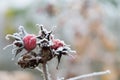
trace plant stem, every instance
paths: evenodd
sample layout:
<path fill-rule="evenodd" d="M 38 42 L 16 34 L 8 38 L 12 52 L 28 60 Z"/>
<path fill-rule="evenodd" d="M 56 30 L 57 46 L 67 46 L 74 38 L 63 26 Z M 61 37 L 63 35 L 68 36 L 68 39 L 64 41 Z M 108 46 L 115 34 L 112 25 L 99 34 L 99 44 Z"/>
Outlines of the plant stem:
<path fill-rule="evenodd" d="M 44 80 L 51 80 L 50 75 L 48 71 L 47 64 L 45 63 L 42 64 L 43 70 L 43 72 Z"/>
<path fill-rule="evenodd" d="M 66 80 L 77 80 L 80 79 L 78 80 L 85 78 L 96 76 L 105 75 L 105 74 L 109 74 L 112 73 L 108 70 L 100 72 L 96 72 L 92 73 L 79 76 L 68 79 Z"/>

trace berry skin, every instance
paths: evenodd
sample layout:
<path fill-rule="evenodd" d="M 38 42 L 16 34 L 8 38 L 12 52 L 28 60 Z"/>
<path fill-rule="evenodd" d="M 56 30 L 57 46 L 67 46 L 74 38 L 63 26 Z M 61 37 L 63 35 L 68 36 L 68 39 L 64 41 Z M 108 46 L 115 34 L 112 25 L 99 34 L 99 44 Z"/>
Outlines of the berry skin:
<path fill-rule="evenodd" d="M 60 47 L 64 46 L 64 43 L 58 39 L 53 39 L 53 45 L 50 47 L 55 50 L 56 50 Z"/>
<path fill-rule="evenodd" d="M 36 47 L 36 43 L 37 39 L 36 41 L 36 36 L 31 34 L 26 35 L 23 39 L 24 45 L 24 47 L 28 52 L 32 50 Z"/>

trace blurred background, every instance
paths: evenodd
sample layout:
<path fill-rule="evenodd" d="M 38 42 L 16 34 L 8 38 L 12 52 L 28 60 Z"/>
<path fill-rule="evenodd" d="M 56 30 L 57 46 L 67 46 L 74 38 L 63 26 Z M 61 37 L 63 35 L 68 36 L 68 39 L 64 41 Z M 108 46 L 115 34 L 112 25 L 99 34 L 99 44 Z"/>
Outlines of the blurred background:
<path fill-rule="evenodd" d="M 12 42 L 12 40 L 10 41 L 5 40 L 5 35 L 9 33 L 10 34 L 14 33 L 14 32 L 18 31 L 18 27 L 21 25 L 24 26 L 27 31 L 27 32 L 31 33 L 38 34 L 38 28 L 35 24 L 43 24 L 49 31 L 53 26 L 57 26 L 56 30 L 54 32 L 55 38 L 58 38 L 65 41 L 65 43 L 71 45 L 71 48 L 77 51 L 77 54 L 75 59 L 71 59 L 73 58 L 67 56 L 63 57 L 62 58 L 59 68 L 59 70 L 56 70 L 57 60 L 58 59 L 54 59 L 48 63 L 49 67 L 49 70 L 53 79 L 54 80 L 56 80 L 56 77 L 63 77 L 68 78 L 76 76 L 93 72 L 107 70 L 107 69 L 111 70 L 112 73 L 110 75 L 100 76 L 89 78 L 83 79 L 86 80 L 120 80 L 120 42 L 119 44 L 120 38 L 120 0 L 0 0 L 0 54 L 0 80 L 42 80 L 41 76 L 42 76 L 40 72 L 36 70 L 27 69 L 25 70 L 21 69 L 17 64 L 16 66 L 17 60 L 17 59 L 13 61 L 11 59 L 14 55 L 11 54 L 11 49 L 13 48 L 8 48 L 5 50 L 1 49 Z"/>

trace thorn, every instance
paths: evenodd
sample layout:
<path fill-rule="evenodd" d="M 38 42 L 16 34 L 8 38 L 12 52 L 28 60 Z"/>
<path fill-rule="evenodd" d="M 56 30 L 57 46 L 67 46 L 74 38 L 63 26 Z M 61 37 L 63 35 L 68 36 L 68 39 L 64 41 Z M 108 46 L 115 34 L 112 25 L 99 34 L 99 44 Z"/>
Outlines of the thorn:
<path fill-rule="evenodd" d="M 17 29 L 21 30 L 25 28 L 23 26 L 18 26 L 20 27 Z"/>
<path fill-rule="evenodd" d="M 56 26 L 53 26 L 50 31 L 51 33 L 55 30 Z"/>
<path fill-rule="evenodd" d="M 41 24 L 36 24 L 36 26 L 38 26 L 42 31 L 43 29 L 43 25 Z"/>
<path fill-rule="evenodd" d="M 19 26 L 19 28 L 18 28 L 21 33 L 22 31 L 22 33 L 24 36 L 28 34 L 27 33 L 24 28 L 23 26 Z"/>

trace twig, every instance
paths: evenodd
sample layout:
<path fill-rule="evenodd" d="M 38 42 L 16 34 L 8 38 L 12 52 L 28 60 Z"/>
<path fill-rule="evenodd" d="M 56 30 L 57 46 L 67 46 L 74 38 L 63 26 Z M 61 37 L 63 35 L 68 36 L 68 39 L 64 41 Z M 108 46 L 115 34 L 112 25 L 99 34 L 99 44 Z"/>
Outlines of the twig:
<path fill-rule="evenodd" d="M 48 68 L 46 63 L 44 63 L 42 64 L 43 70 L 44 80 L 51 80 L 50 75 L 48 71 Z"/>
<path fill-rule="evenodd" d="M 109 71 L 111 70 L 105 70 L 107 71 L 97 72 L 92 73 L 79 76 L 68 79 L 66 80 L 76 80 L 86 78 L 90 77 L 103 75 L 112 73 Z"/>
<path fill-rule="evenodd" d="M 42 71 L 39 67 L 36 67 L 35 69 L 42 73 L 43 73 L 43 69 Z"/>

